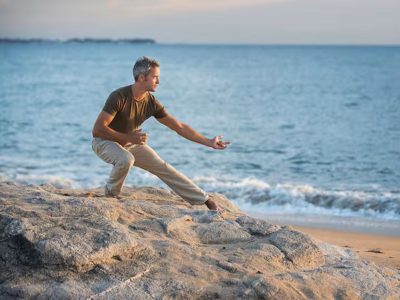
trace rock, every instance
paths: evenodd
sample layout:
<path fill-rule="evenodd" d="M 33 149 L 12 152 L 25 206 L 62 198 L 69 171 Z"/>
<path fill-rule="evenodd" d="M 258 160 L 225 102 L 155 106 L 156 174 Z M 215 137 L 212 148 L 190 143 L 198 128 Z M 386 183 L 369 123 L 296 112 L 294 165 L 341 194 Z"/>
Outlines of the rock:
<path fill-rule="evenodd" d="M 218 266 L 227 271 L 232 273 L 236 273 L 238 270 L 237 266 L 235 266 L 235 265 L 228 262 L 221 261 L 217 261 L 217 266 Z"/>
<path fill-rule="evenodd" d="M 123 255 L 134 252 L 137 246 L 137 242 L 129 233 L 126 229 L 101 216 L 86 217 L 76 216 L 75 218 L 59 216 L 48 216 L 41 214 L 34 220 L 34 224 L 24 219 L 10 221 L 4 228 L 3 234 L 15 237 L 15 241 L 24 247 L 24 251 L 30 252 L 30 260 L 47 267 L 53 267 L 71 268 L 79 271 L 83 271 L 89 269 L 94 265 L 100 263 L 108 263 L 115 254 Z"/>
<path fill-rule="evenodd" d="M 5 225 L 3 233 L 5 236 L 10 237 L 16 236 L 23 233 L 23 226 L 20 220 L 12 220 L 12 219 L 7 222 L 6 217 L 3 222 L 5 223 Z"/>
<path fill-rule="evenodd" d="M 257 299 L 278 299 L 277 294 L 279 293 L 280 289 L 273 280 L 266 280 L 262 277 L 258 276 L 250 279 L 246 283 L 247 288 L 243 294 L 244 298 Z M 287 297 L 283 297 L 279 299 L 288 299 Z"/>
<path fill-rule="evenodd" d="M 228 221 L 223 221 L 219 222 L 215 222 L 208 224 L 201 224 L 195 229 L 202 243 L 210 244 L 233 243 L 250 239 L 251 235 L 245 231 L 239 226 L 235 223 Z"/>
<path fill-rule="evenodd" d="M 270 263 L 268 264 L 279 263 L 277 264 L 283 263 L 284 257 L 285 259 L 285 254 L 278 248 L 275 246 L 271 244 L 267 244 L 257 243 L 254 248 L 248 248 L 248 253 L 251 253 L 251 259 L 255 261 L 258 260 L 262 261 L 263 264 Z"/>
<path fill-rule="evenodd" d="M 253 299 L 400 299 L 398 282 L 400 275 L 398 270 L 387 269 L 361 260 L 351 250 L 324 243 L 292 229 L 279 226 L 247 216 L 220 194 L 213 195 L 214 199 L 226 209 L 223 215 L 208 211 L 204 206 L 191 206 L 177 196 L 165 190 L 148 187 L 142 188 L 125 188 L 121 199 L 104 198 L 102 188 L 86 190 L 58 189 L 52 186 L 17 185 L 11 182 L 0 182 L 0 299 L 7 299 Z"/>
<path fill-rule="evenodd" d="M 198 239 L 197 235 L 193 231 L 193 218 L 189 215 L 185 215 L 178 218 L 169 218 L 161 220 L 166 233 L 168 236 L 178 241 L 184 242 L 190 244 L 194 244 L 198 243 Z"/>
<path fill-rule="evenodd" d="M 190 213 L 191 216 L 194 222 L 201 223 L 208 223 L 215 222 L 223 220 L 223 218 L 216 212 L 208 210 L 204 211 L 194 211 Z"/>
<path fill-rule="evenodd" d="M 300 232 L 288 229 L 282 229 L 275 232 L 268 237 L 269 241 L 281 251 L 289 261 L 299 267 L 308 268 L 313 268 L 321 266 L 325 262 L 324 255 L 315 243 L 306 235 Z"/>
<path fill-rule="evenodd" d="M 277 231 L 281 228 L 280 226 L 269 223 L 266 221 L 254 218 L 247 216 L 241 216 L 236 219 L 236 222 L 239 224 L 252 235 L 257 235 L 266 236 L 272 233 Z"/>
<path fill-rule="evenodd" d="M 228 199 L 223 195 L 218 193 L 210 193 L 210 196 L 212 196 L 212 199 L 216 201 L 220 207 L 221 207 L 226 211 L 232 213 L 239 214 L 243 214 L 244 216 L 244 213 L 240 211 L 240 209 Z"/>
<path fill-rule="evenodd" d="M 150 231 L 154 234 L 158 233 L 160 234 L 164 234 L 165 230 L 161 220 L 159 219 L 146 219 L 142 220 L 136 221 L 129 225 L 129 228 L 133 231 L 142 231 L 146 232 Z"/>

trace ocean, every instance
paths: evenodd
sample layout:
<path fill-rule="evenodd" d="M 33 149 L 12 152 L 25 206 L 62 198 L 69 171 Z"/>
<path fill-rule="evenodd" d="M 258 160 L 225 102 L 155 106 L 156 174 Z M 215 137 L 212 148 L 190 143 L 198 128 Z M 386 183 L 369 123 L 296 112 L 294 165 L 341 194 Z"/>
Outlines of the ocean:
<path fill-rule="evenodd" d="M 306 213 L 321 216 L 359 216 L 382 220 L 400 220 L 400 46 L 286 46 L 228 45 L 164 45 L 160 44 L 43 42 L 39 43 L 0 43 L 0 180 L 34 184 L 50 183 L 57 187 L 92 188 L 104 185 L 111 168 L 94 154 L 91 148 L 91 129 L 109 94 L 115 89 L 132 83 L 132 67 L 137 57 L 145 55 L 156 58 L 161 64 L 160 86 L 155 94 L 170 114 L 208 137 L 222 135 L 233 144 L 224 151 L 214 150 L 184 139 L 152 118 L 141 126 L 149 135 L 149 143 L 163 158 L 192 179 L 207 192 L 221 192 L 242 208 L 259 212 Z M 126 181 L 127 186 L 165 186 L 157 177 L 133 167 Z"/>

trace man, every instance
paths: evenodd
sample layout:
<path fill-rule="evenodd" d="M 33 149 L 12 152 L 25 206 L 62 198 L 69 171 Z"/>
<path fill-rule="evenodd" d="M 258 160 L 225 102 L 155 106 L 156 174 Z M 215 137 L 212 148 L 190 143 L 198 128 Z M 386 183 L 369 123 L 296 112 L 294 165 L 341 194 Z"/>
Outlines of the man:
<path fill-rule="evenodd" d="M 152 148 L 147 145 L 148 135 L 140 130 L 140 125 L 152 115 L 161 123 L 188 140 L 199 143 L 212 148 L 221 150 L 226 148 L 229 143 L 222 141 L 221 135 L 209 140 L 186 124 L 180 122 L 167 112 L 163 106 L 150 92 L 155 92 L 159 83 L 159 64 L 156 60 L 146 57 L 142 57 L 137 60 L 133 68 L 134 84 L 120 88 L 111 93 L 96 121 L 92 133 L 94 138 L 92 144 L 93 151 L 104 161 L 114 165 L 105 187 L 105 196 L 110 197 L 117 197 L 121 190 L 128 172 L 133 165 L 148 171 L 157 176 L 186 201 L 192 204 L 205 204 L 210 210 L 223 211 L 213 199 L 184 175 L 160 158 Z"/>

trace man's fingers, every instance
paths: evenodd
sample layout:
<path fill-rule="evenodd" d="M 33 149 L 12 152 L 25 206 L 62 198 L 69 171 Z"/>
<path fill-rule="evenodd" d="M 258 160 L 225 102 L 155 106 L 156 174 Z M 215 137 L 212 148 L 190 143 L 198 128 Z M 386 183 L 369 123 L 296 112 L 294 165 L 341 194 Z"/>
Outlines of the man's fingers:
<path fill-rule="evenodd" d="M 222 150 L 226 148 L 230 143 L 229 141 L 227 142 L 223 142 L 221 141 L 216 143 L 216 147 L 214 148 Z"/>
<path fill-rule="evenodd" d="M 225 142 L 223 140 L 223 136 L 221 135 L 217 136 L 216 135 L 215 139 L 217 143 L 222 143 L 220 142 L 225 143 L 229 143 L 227 144 L 231 143 L 229 141 Z"/>

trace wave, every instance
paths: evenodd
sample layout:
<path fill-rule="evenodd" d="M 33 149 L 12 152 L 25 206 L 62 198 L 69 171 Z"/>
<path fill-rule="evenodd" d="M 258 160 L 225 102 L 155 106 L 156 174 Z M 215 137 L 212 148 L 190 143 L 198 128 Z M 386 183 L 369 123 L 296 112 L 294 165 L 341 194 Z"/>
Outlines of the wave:
<path fill-rule="evenodd" d="M 12 176 L 0 175 L 0 181 L 13 181 L 18 183 L 27 184 L 50 184 L 57 188 L 73 188 L 77 186 L 74 180 L 54 175 L 37 175 L 19 174 Z"/>
<path fill-rule="evenodd" d="M 360 190 L 324 189 L 305 184 L 283 183 L 272 185 L 258 178 L 250 177 L 239 180 L 234 178 L 227 178 L 208 176 L 209 177 L 199 176 L 192 179 L 208 192 L 217 192 L 223 194 L 238 205 L 242 209 L 251 211 L 268 212 L 303 213 L 325 215 L 358 216 L 400 220 L 400 191 L 384 191 L 377 188 Z M 14 174 L 10 176 L 0 174 L 0 181 L 10 180 L 21 183 L 30 184 L 50 184 L 58 188 L 86 188 L 102 186 L 108 176 L 94 176 L 85 180 L 72 179 L 62 176 L 38 174 Z M 164 186 L 158 178 L 151 174 L 139 171 L 127 181 L 126 185 L 135 185 Z"/>
<path fill-rule="evenodd" d="M 362 190 L 329 190 L 314 187 L 310 185 L 290 183 L 272 185 L 256 178 L 246 178 L 239 181 L 225 180 L 220 178 L 206 177 L 198 177 L 194 179 L 207 190 L 223 193 L 230 199 L 238 204 L 242 209 L 264 211 L 285 211 L 294 212 L 324 214 L 346 215 L 351 216 L 367 216 L 388 219 L 400 219 L 400 191 Z"/>

